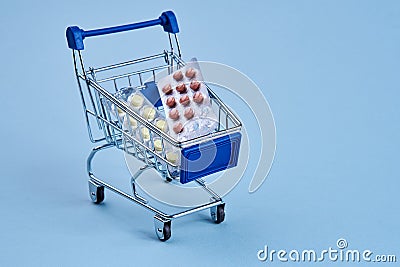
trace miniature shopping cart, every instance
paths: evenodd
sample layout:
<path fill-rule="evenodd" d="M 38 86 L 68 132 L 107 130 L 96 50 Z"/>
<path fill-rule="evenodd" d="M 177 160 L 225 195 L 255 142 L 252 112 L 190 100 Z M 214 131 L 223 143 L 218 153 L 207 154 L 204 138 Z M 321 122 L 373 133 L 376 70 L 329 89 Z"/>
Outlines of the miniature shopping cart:
<path fill-rule="evenodd" d="M 217 130 L 209 134 L 185 141 L 178 141 L 135 112 L 126 102 L 115 96 L 122 88 L 131 87 L 141 91 L 144 95 L 152 99 L 156 91 L 157 75 L 160 71 L 165 71 L 169 74 L 186 65 L 182 58 L 177 35 L 179 30 L 176 18 L 172 11 L 166 11 L 158 19 L 126 25 L 86 31 L 76 26 L 68 27 L 66 33 L 68 45 L 72 50 L 74 66 L 88 131 L 89 137 L 92 143 L 103 143 L 92 150 L 87 160 L 87 169 L 89 177 L 89 193 L 93 202 L 99 204 L 104 200 L 104 187 L 124 197 L 154 213 L 155 232 L 161 241 L 167 241 L 171 235 L 171 220 L 206 209 L 210 209 L 212 220 L 216 223 L 220 223 L 225 219 L 224 203 L 219 195 L 206 184 L 204 177 L 211 174 L 233 167 L 237 165 L 241 136 L 241 123 L 235 115 L 207 85 L 213 110 L 216 112 L 219 121 Z M 89 37 L 102 35 L 148 27 L 160 24 L 168 35 L 169 49 L 162 51 L 158 54 L 106 66 L 93 68 L 85 66 L 83 61 L 84 39 Z M 138 193 L 135 180 L 146 170 L 154 168 L 161 175 L 160 182 L 177 183 L 185 184 L 191 182 L 199 184 L 210 196 L 210 202 L 194 207 L 172 214 L 165 213 L 149 204 L 148 200 Z M 97 152 L 108 149 L 114 147 L 121 150 L 146 164 L 129 178 L 133 193 L 129 194 L 115 187 L 95 176 L 92 167 L 92 160 Z M 124 129 L 122 121 L 114 115 L 111 106 L 123 112 L 129 117 L 137 121 L 138 125 L 149 129 L 150 137 L 157 137 L 161 139 L 164 147 L 168 145 L 174 147 L 180 154 L 179 161 L 173 161 L 165 158 L 165 151 L 157 154 L 151 144 L 143 142 L 142 138 Z M 212 156 L 214 160 L 205 168 L 196 168 L 196 159 L 200 156 L 205 157 Z M 162 112 L 162 105 L 155 99 L 153 103 L 156 108 Z"/>

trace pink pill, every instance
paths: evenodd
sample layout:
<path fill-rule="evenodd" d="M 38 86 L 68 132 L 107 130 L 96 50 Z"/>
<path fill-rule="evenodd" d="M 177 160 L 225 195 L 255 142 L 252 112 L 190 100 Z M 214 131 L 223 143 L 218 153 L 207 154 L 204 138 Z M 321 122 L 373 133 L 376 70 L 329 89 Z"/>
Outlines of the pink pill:
<path fill-rule="evenodd" d="M 175 108 L 174 108 L 170 110 L 169 113 L 169 117 L 174 120 L 177 120 L 178 119 L 180 115 L 179 116 L 179 111 Z"/>
<path fill-rule="evenodd" d="M 189 95 L 185 95 L 181 97 L 179 101 L 181 105 L 182 104 L 184 106 L 186 106 L 190 104 L 190 100 L 188 96 Z"/>
<path fill-rule="evenodd" d="M 201 83 L 197 81 L 192 81 L 190 84 L 190 88 L 195 91 L 198 91 L 200 89 Z"/>
<path fill-rule="evenodd" d="M 188 68 L 185 74 L 185 76 L 189 78 L 190 79 L 194 77 L 195 77 L 196 73 L 196 70 L 192 68 Z"/>
<path fill-rule="evenodd" d="M 184 112 L 184 116 L 189 120 L 189 119 L 193 118 L 194 114 L 194 112 L 192 108 L 190 107 L 188 108 L 186 108 Z"/>
<path fill-rule="evenodd" d="M 176 103 L 175 98 L 173 97 L 168 97 L 166 101 L 166 105 L 171 108 L 175 107 Z"/>
<path fill-rule="evenodd" d="M 183 79 L 183 75 L 181 71 L 178 71 L 173 74 L 173 78 L 177 81 L 179 81 Z"/>
<path fill-rule="evenodd" d="M 172 93 L 172 88 L 170 84 L 165 85 L 162 89 L 163 93 L 167 94 L 168 95 Z"/>
<path fill-rule="evenodd" d="M 185 93 L 187 91 L 186 86 L 184 83 L 181 83 L 177 85 L 176 88 L 177 91 L 182 94 L 183 93 Z"/>
<path fill-rule="evenodd" d="M 196 103 L 201 103 L 204 99 L 203 94 L 202 96 L 201 92 L 196 92 L 193 96 L 193 101 Z"/>
<path fill-rule="evenodd" d="M 181 132 L 182 132 L 184 127 L 183 127 L 182 123 L 178 122 L 179 123 L 174 124 L 173 129 L 176 134 L 180 133 Z"/>

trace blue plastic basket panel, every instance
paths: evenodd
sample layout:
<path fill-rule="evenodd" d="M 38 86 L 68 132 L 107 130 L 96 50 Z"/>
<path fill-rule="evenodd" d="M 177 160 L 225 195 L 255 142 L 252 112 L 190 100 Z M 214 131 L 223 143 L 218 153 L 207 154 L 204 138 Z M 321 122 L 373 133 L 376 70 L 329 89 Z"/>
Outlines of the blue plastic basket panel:
<path fill-rule="evenodd" d="M 163 105 L 162 104 L 159 92 L 156 84 L 154 81 L 150 81 L 150 82 L 145 83 L 145 87 L 141 92 L 155 107 L 159 107 Z"/>
<path fill-rule="evenodd" d="M 194 145 L 183 149 L 181 153 L 181 158 L 180 181 L 183 184 L 208 175 L 233 167 L 237 165 L 241 138 L 241 133 L 233 133 L 233 134 L 221 137 L 198 145 Z"/>

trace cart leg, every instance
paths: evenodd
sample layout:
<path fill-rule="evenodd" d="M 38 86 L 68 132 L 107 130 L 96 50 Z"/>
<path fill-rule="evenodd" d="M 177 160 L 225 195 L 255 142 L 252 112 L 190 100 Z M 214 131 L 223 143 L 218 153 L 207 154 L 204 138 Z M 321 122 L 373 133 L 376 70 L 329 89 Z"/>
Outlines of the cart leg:
<path fill-rule="evenodd" d="M 136 191 L 136 188 L 134 180 L 132 183 L 132 189 L 134 197 L 141 202 L 145 204 L 149 203 L 148 202 L 145 198 L 139 195 Z"/>
<path fill-rule="evenodd" d="M 148 202 L 145 198 L 139 195 L 136 191 L 136 187 L 135 180 L 146 170 L 150 168 L 150 166 L 146 165 L 142 167 L 132 176 L 131 181 L 132 189 L 134 197 L 138 200 L 145 204 L 149 203 Z"/>
<path fill-rule="evenodd" d="M 101 186 L 91 180 L 88 181 L 89 187 L 89 193 L 92 200 L 95 204 L 100 204 L 104 199 L 104 186 Z"/>
<path fill-rule="evenodd" d="M 216 206 L 211 207 L 210 210 L 211 217 L 214 222 L 218 224 L 224 221 L 225 217 L 225 213 L 224 209 L 225 207 L 225 203 L 223 203 Z"/>
<path fill-rule="evenodd" d="M 167 241 L 171 236 L 171 220 L 165 219 L 157 215 L 155 215 L 154 218 L 154 222 L 155 230 L 156 234 L 160 241 Z"/>

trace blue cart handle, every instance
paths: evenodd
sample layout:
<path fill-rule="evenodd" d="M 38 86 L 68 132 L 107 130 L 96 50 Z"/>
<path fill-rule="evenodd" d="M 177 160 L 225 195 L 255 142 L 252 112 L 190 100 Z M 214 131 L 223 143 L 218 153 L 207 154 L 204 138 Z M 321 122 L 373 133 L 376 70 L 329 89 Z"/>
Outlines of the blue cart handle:
<path fill-rule="evenodd" d="M 147 21 L 124 25 L 106 28 L 100 29 L 90 30 L 86 31 L 76 26 L 71 26 L 67 28 L 66 32 L 66 36 L 69 48 L 77 50 L 84 50 L 84 45 L 83 40 L 87 37 L 103 35 L 120 32 L 132 30 L 149 27 L 157 25 L 163 26 L 164 31 L 170 33 L 178 33 L 179 29 L 175 15 L 172 11 L 167 11 L 162 13 L 160 17 L 157 19 Z"/>

